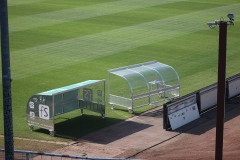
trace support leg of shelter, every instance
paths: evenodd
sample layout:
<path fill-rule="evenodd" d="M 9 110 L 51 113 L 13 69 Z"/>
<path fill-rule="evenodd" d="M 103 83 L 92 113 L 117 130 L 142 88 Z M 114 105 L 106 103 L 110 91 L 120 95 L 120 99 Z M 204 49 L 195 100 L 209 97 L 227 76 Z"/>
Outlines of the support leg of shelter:
<path fill-rule="evenodd" d="M 151 99 L 151 105 L 152 103 L 156 106 L 154 107 L 158 107 L 159 106 L 155 100 L 151 97 L 151 96 L 150 94 L 149 99 Z"/>
<path fill-rule="evenodd" d="M 101 115 L 103 119 L 105 118 L 105 114 L 103 112 Z"/>
<path fill-rule="evenodd" d="M 55 131 L 50 130 L 50 136 L 54 137 L 55 135 Z"/>
<path fill-rule="evenodd" d="M 114 109 L 114 104 L 111 104 L 111 109 Z"/>
<path fill-rule="evenodd" d="M 83 114 L 83 109 L 79 109 L 81 110 L 81 114 Z"/>
<path fill-rule="evenodd" d="M 32 132 L 34 130 L 34 126 L 30 125 L 29 127 Z"/>
<path fill-rule="evenodd" d="M 133 109 L 129 109 L 128 111 L 131 115 L 133 113 Z"/>

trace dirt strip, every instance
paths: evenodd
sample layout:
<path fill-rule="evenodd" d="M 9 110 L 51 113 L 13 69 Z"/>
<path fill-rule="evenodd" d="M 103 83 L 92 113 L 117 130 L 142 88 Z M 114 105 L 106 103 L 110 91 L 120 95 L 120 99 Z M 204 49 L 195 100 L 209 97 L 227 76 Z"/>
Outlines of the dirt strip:
<path fill-rule="evenodd" d="M 157 107 L 147 112 L 111 126 L 102 129 L 82 137 L 76 142 L 64 148 L 55 151 L 54 153 L 66 154 L 82 156 L 99 157 L 113 158 L 112 157 L 124 158 L 133 157 L 131 158 L 156 159 L 214 159 L 215 149 L 215 142 L 216 108 L 200 116 L 200 118 L 174 131 L 167 131 L 163 129 L 162 107 Z M 224 156 L 232 158 L 240 158 L 240 138 L 239 134 L 240 126 L 239 128 L 240 118 L 240 98 L 238 97 L 226 103 L 226 115 L 224 131 Z"/>

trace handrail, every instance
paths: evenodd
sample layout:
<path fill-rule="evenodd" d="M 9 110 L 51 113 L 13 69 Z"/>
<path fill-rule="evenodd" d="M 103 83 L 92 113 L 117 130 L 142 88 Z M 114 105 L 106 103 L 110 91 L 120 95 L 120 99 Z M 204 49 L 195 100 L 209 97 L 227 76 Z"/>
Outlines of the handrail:
<path fill-rule="evenodd" d="M 26 160 L 29 160 L 29 157 L 31 154 L 40 155 L 48 156 L 57 157 L 71 158 L 78 159 L 82 159 L 97 160 L 139 160 L 141 159 L 136 159 L 120 158 L 104 158 L 94 157 L 80 156 L 70 155 L 60 154 L 52 153 L 44 152 L 40 152 L 25 150 L 14 150 L 15 153 L 19 153 L 26 154 Z M 1 152 L 5 152 L 5 149 L 0 149 Z"/>

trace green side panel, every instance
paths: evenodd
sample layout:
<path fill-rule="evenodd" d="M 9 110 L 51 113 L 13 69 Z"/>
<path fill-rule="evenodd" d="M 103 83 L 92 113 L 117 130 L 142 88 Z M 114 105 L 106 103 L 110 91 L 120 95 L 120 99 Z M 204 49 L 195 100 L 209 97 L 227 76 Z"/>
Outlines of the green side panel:
<path fill-rule="evenodd" d="M 69 112 L 78 108 L 78 90 L 73 90 L 68 92 L 60 94 L 54 96 L 54 103 L 55 115 L 63 114 L 64 113 Z"/>
<path fill-rule="evenodd" d="M 72 111 L 79 108 L 78 105 L 78 101 L 74 101 L 72 102 L 67 104 L 63 106 L 64 110 L 64 113 Z"/>

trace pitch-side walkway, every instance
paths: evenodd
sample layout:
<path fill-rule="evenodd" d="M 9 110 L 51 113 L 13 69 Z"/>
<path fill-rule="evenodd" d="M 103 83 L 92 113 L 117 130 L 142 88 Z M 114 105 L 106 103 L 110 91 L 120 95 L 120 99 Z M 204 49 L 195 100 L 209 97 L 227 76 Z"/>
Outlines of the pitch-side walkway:
<path fill-rule="evenodd" d="M 205 122 L 212 120 L 216 118 L 216 109 L 212 109 L 212 110 L 208 112 L 203 114 L 200 118 L 180 128 L 175 131 L 167 131 L 163 129 L 162 107 L 157 107 L 147 112 L 111 126 L 105 128 L 85 136 L 81 138 L 76 142 L 74 142 L 70 145 L 64 148 L 54 151 L 54 153 L 58 153 L 72 155 L 113 158 L 113 157 L 124 158 L 131 157 L 136 154 L 148 149 L 158 146 L 169 141 L 173 139 L 177 139 L 182 136 L 178 135 L 189 134 L 195 134 L 191 133 L 191 129 L 198 127 L 201 129 Z M 230 114 L 233 112 L 240 112 L 239 108 L 240 106 L 240 97 L 236 97 L 228 102 L 226 102 L 226 114 Z M 208 128 L 209 130 L 213 128 Z"/>

